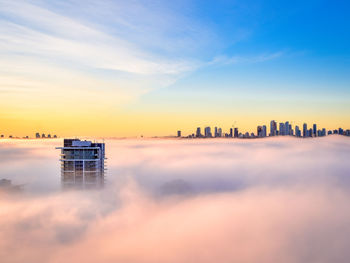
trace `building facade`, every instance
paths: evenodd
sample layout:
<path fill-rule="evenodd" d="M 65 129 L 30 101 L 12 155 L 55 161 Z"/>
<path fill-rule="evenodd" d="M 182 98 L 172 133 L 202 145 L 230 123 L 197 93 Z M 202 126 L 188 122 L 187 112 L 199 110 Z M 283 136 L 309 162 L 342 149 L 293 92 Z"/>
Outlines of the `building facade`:
<path fill-rule="evenodd" d="M 67 188 L 70 187 L 93 188 L 103 186 L 104 182 L 105 160 L 105 143 L 94 143 L 90 141 L 82 141 L 78 139 L 64 139 L 64 146 L 55 148 L 61 150 L 60 160 L 61 164 L 61 173 L 62 185 Z"/>

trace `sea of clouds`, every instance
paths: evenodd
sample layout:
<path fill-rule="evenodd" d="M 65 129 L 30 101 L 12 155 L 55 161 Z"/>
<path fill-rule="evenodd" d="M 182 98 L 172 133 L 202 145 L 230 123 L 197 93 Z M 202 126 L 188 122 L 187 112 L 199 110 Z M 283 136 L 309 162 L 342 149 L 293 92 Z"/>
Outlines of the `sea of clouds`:
<path fill-rule="evenodd" d="M 106 141 L 108 171 L 106 175 L 105 188 L 98 190 L 61 190 L 59 152 L 53 148 L 62 145 L 62 140 L 5 140 L 0 142 L 0 178 L 11 179 L 14 184 L 22 184 L 22 191 L 14 193 L 2 191 L 0 195 L 0 262 L 128 262 L 132 263 L 177 262 L 308 262 L 349 262 L 350 223 L 350 138 L 341 136 L 329 136 L 324 138 L 300 139 L 286 137 L 246 140 L 224 139 L 199 140 L 176 139 L 112 140 Z"/>

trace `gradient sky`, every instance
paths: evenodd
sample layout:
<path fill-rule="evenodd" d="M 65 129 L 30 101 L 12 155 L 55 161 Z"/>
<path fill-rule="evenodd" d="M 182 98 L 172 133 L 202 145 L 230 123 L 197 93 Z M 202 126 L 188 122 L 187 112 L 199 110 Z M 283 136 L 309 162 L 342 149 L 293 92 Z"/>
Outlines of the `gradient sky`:
<path fill-rule="evenodd" d="M 254 131 L 257 124 L 266 124 L 272 119 L 298 124 L 315 122 L 328 129 L 341 127 L 350 128 L 350 21 L 348 17 L 350 5 L 347 1 L 252 1 L 134 1 L 44 1 L 0 0 L 0 133 L 33 136 L 34 132 L 56 133 L 62 136 L 84 135 L 95 136 L 109 136 L 170 135 L 181 129 L 185 133 L 193 132 L 197 126 L 220 126 L 226 131 L 235 123 L 242 130 Z"/>

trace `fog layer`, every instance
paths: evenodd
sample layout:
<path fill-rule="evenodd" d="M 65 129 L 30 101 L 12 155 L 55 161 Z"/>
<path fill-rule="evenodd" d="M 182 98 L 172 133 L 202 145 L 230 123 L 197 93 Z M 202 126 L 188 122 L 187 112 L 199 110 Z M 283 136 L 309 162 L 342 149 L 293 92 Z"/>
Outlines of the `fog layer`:
<path fill-rule="evenodd" d="M 7 141 L 0 144 L 1 167 L 0 178 L 10 179 L 15 183 L 24 184 L 22 193 L 12 194 L 4 192 L 0 195 L 0 262 L 288 262 L 349 262 L 350 213 L 348 206 L 350 199 L 349 163 L 350 149 L 349 137 L 330 136 L 325 138 L 308 139 L 281 138 L 249 140 L 107 140 L 108 170 L 104 189 L 87 191 L 60 191 L 58 153 L 53 147 L 60 145 L 62 141 Z"/>

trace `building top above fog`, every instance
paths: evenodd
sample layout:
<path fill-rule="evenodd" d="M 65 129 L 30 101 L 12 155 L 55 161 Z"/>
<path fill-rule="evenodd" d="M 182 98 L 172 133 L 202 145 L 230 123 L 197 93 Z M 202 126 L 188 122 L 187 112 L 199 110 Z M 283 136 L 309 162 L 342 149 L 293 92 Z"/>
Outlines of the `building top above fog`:
<path fill-rule="evenodd" d="M 93 143 L 90 141 L 85 141 L 87 140 L 82 141 L 79 139 L 64 139 L 64 147 L 93 147 Z"/>

